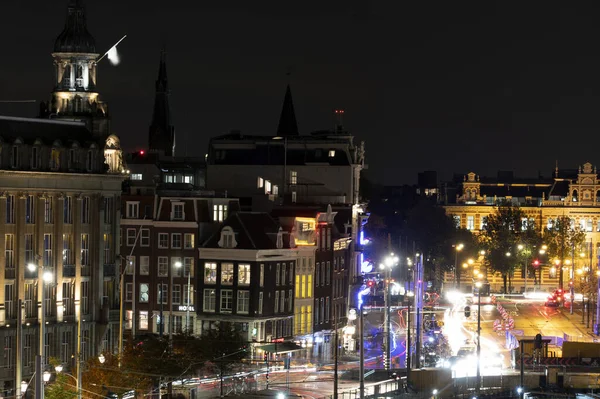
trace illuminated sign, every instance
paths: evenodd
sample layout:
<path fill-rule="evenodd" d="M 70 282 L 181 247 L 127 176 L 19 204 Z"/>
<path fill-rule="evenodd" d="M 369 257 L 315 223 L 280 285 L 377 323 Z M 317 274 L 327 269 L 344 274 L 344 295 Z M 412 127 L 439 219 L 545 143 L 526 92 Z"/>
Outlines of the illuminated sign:
<path fill-rule="evenodd" d="M 188 305 L 190 306 L 183 305 L 179 305 L 178 307 L 178 311 L 188 311 L 195 312 L 195 310 L 194 305 Z"/>

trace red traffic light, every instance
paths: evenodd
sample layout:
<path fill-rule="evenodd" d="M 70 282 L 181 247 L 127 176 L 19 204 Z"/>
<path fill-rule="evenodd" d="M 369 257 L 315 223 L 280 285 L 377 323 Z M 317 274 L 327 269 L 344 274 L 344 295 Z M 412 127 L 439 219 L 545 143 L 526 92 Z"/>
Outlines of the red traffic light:
<path fill-rule="evenodd" d="M 374 285 L 373 281 L 368 281 L 368 283 L 367 283 L 369 287 L 372 287 Z"/>
<path fill-rule="evenodd" d="M 535 259 L 532 263 L 532 264 L 534 268 L 538 268 L 540 265 L 540 261 L 537 259 Z"/>

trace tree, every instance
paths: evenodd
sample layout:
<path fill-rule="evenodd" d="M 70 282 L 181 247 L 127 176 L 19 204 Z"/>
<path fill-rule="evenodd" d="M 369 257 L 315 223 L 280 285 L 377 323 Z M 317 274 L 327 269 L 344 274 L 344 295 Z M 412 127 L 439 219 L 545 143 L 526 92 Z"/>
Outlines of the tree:
<path fill-rule="evenodd" d="M 562 268 L 565 266 L 565 259 L 572 257 L 581 250 L 585 240 L 585 232 L 569 218 L 565 216 L 560 216 L 551 225 L 545 229 L 544 239 L 548 249 L 548 254 L 550 259 L 554 258 L 559 261 L 559 288 L 562 289 L 564 284 Z"/>
<path fill-rule="evenodd" d="M 82 374 L 82 385 L 85 391 L 89 391 L 101 396 L 106 396 L 110 393 L 117 395 L 120 398 L 126 393 L 132 390 L 139 392 L 145 392 L 149 390 L 151 386 L 151 381 L 149 377 L 134 368 L 135 362 L 135 356 L 132 352 L 133 345 L 130 342 L 126 347 L 121 363 L 121 367 L 119 367 L 119 358 L 109 353 L 104 354 L 105 359 L 104 363 L 100 363 L 96 358 L 89 359 Z"/>
<path fill-rule="evenodd" d="M 45 388 L 44 393 L 45 398 L 50 399 L 73 399 L 77 397 L 77 389 L 75 382 L 71 376 L 64 373 L 56 373 L 55 380 L 51 383 Z M 60 364 L 60 360 L 55 358 L 49 358 L 49 364 L 54 368 Z"/>
<path fill-rule="evenodd" d="M 527 257 L 527 251 L 531 254 L 532 248 L 536 247 L 541 241 L 540 233 L 532 219 L 528 219 L 523 211 L 518 206 L 502 205 L 497 208 L 496 212 L 488 217 L 479 236 L 480 245 L 485 250 L 484 264 L 494 272 L 501 273 L 503 280 L 504 292 L 508 292 L 508 287 L 510 283 L 510 278 L 517 264 L 522 264 Z M 516 250 L 519 244 L 528 250 L 523 252 Z"/>
<path fill-rule="evenodd" d="M 456 255 L 453 246 L 459 243 L 463 244 L 464 249 L 460 254 L 461 261 L 476 256 L 478 251 L 477 243 L 473 235 L 469 230 L 458 228 L 452 218 L 448 216 L 443 208 L 438 206 L 432 201 L 425 200 L 420 202 L 409 211 L 406 223 L 406 234 L 415 241 L 415 249 L 423 255 L 425 270 L 430 274 L 435 271 L 436 281 L 441 278 L 440 274 L 445 271 L 450 271 L 455 265 Z"/>

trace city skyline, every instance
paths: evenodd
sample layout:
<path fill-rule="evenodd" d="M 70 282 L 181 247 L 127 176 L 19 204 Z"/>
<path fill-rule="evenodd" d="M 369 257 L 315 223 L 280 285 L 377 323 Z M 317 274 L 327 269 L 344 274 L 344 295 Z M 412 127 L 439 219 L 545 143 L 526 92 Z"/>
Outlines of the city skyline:
<path fill-rule="evenodd" d="M 180 146 L 189 155 L 204 156 L 209 138 L 237 129 L 246 134 L 275 134 L 286 84 L 291 82 L 300 133 L 334 128 L 334 109 L 345 108 L 345 127 L 370 150 L 368 177 L 385 184 L 413 183 L 421 170 L 437 170 L 445 180 L 454 172 L 492 175 L 497 170 L 514 170 L 520 175 L 537 175 L 538 170 L 550 171 L 558 159 L 560 167 L 571 168 L 585 161 L 594 162 L 594 133 L 600 125 L 593 111 L 600 105 L 595 94 L 600 83 L 594 73 L 600 60 L 589 48 L 596 29 L 591 23 L 594 8 L 520 6 L 519 10 L 487 4 L 477 9 L 448 5 L 428 9 L 421 5 L 341 3 L 309 4 L 296 8 L 290 5 L 188 5 L 178 8 L 162 2 L 86 2 L 88 26 L 102 53 L 126 33 L 129 37 L 119 46 L 122 62 L 118 67 L 100 63 L 99 93 L 111 105 L 112 130 L 123 138 L 124 147 L 130 150 L 145 148 L 161 47 L 166 46 L 171 89 L 171 103 Z M 1 100 L 48 100 L 52 85 L 51 53 L 57 25 L 65 19 L 65 0 L 51 3 L 35 0 L 25 4 L 7 3 L 0 5 L 3 14 L 13 16 L 0 29 L 3 37 L 10 38 L 20 31 L 19 40 L 6 40 L 5 50 L 14 60 L 3 65 L 0 83 L 4 90 Z M 0 114 L 37 114 L 37 104 L 0 104 Z M 556 144 L 566 136 L 586 138 L 585 147 L 565 154 Z"/>

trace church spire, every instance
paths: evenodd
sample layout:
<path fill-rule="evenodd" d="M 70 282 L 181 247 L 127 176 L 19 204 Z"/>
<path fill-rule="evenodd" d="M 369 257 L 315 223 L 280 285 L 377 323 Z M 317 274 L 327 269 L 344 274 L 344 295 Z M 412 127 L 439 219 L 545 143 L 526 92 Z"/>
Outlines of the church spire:
<path fill-rule="evenodd" d="M 286 90 L 278 127 L 277 132 L 277 136 L 281 137 L 288 136 L 294 136 L 299 135 L 297 123 L 294 109 L 290 85 L 288 83 Z"/>
<path fill-rule="evenodd" d="M 149 130 L 149 148 L 151 151 L 160 152 L 167 156 L 174 156 L 175 150 L 175 130 L 171 123 L 171 119 L 169 101 L 168 81 L 166 63 L 166 51 L 163 49 L 160 56 L 158 75 L 155 86 L 156 91 L 152 121 Z"/>
<path fill-rule="evenodd" d="M 56 39 L 54 49 L 54 53 L 86 53 L 91 54 L 96 53 L 95 38 L 88 32 L 84 5 L 82 0 L 69 0 L 67 10 L 67 17 L 64 29 Z"/>

